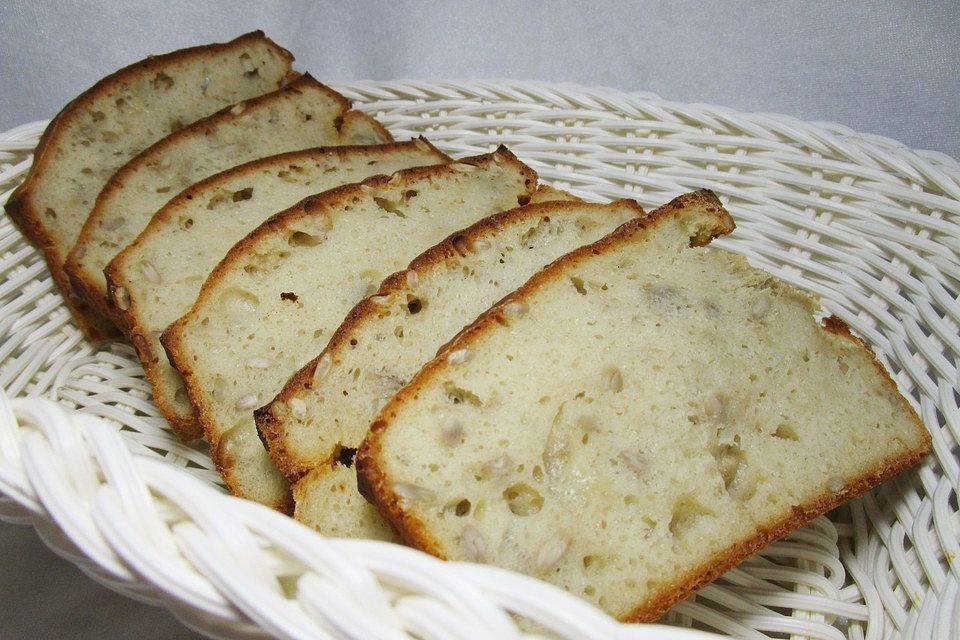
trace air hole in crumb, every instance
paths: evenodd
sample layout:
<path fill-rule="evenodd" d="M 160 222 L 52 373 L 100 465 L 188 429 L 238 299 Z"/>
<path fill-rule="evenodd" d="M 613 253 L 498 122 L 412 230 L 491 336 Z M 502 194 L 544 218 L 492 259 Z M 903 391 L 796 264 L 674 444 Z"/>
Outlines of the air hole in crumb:
<path fill-rule="evenodd" d="M 335 457 L 337 464 L 351 469 L 357 452 L 356 448 L 345 447 L 341 445 L 338 445 L 338 449 Z"/>
<path fill-rule="evenodd" d="M 292 246 L 307 247 L 316 246 L 322 242 L 323 238 L 320 236 L 301 231 L 295 231 L 287 238 L 288 245 Z"/>
<path fill-rule="evenodd" d="M 678 500 L 673 506 L 671 520 L 668 527 L 672 535 L 677 536 L 682 536 L 693 527 L 697 519 L 704 516 L 713 515 L 713 513 L 703 505 L 692 495 L 685 495 Z"/>
<path fill-rule="evenodd" d="M 156 74 L 150 83 L 152 88 L 155 90 L 168 90 L 174 85 L 174 80 L 168 75 L 162 72 Z"/>
<path fill-rule="evenodd" d="M 384 211 L 397 215 L 401 217 L 406 217 L 403 212 L 399 209 L 398 205 L 399 203 L 380 196 L 374 196 L 373 198 L 378 207 Z"/>
<path fill-rule="evenodd" d="M 506 488 L 503 493 L 503 497 L 507 501 L 510 511 L 514 514 L 520 516 L 529 516 L 538 513 L 542 508 L 544 503 L 544 499 L 538 491 L 526 483 L 519 483 Z"/>
<path fill-rule="evenodd" d="M 582 295 L 586 295 L 586 291 L 583 280 L 581 278 L 574 276 L 570 277 L 570 281 L 573 285 L 578 293 L 578 294 Z"/>
<path fill-rule="evenodd" d="M 298 301 L 298 297 L 295 293 L 291 292 L 280 292 L 280 299 L 287 301 L 296 302 Z"/>
<path fill-rule="evenodd" d="M 232 202 L 238 202 L 252 199 L 253 191 L 253 187 L 248 187 L 243 189 L 233 192 L 232 197 Z"/>
<path fill-rule="evenodd" d="M 447 381 L 443 383 L 443 388 L 449 400 L 454 404 L 461 404 L 466 402 L 474 406 L 481 406 L 483 401 L 474 393 L 466 389 L 459 387 L 451 381 Z"/>
<path fill-rule="evenodd" d="M 800 439 L 796 431 L 792 426 L 785 424 L 780 424 L 772 435 L 778 438 L 800 442 Z"/>
<path fill-rule="evenodd" d="M 523 206 L 529 204 L 529 203 L 531 199 L 530 195 L 522 195 L 517 198 L 518 205 Z"/>
<path fill-rule="evenodd" d="M 421 299 L 411 294 L 407 294 L 407 302 L 406 306 L 410 314 L 417 314 L 422 310 L 423 306 Z"/>
<path fill-rule="evenodd" d="M 469 241 L 463 235 L 456 235 L 451 241 L 454 248 L 461 257 L 466 257 L 470 251 Z M 464 267 L 466 273 L 467 268 Z"/>
<path fill-rule="evenodd" d="M 469 514 L 471 507 L 471 502 L 467 499 L 463 499 L 456 504 L 454 512 L 456 516 L 461 517 L 465 516 Z"/>

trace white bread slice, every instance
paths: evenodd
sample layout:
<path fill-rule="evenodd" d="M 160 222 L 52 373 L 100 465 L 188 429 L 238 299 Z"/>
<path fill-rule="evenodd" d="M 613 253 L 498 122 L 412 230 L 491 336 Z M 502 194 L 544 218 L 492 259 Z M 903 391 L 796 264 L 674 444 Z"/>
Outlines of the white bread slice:
<path fill-rule="evenodd" d="M 40 140 L 30 172 L 6 204 L 6 210 L 22 231 L 42 248 L 52 274 L 79 325 L 89 336 L 99 339 L 113 334 L 112 326 L 102 318 L 88 317 L 84 304 L 74 297 L 63 265 L 98 194 L 111 175 L 131 157 L 176 129 L 239 101 L 278 89 L 292 74 L 292 55 L 257 31 L 228 42 L 190 48 L 148 58 L 111 74 L 73 100 L 52 120 Z"/>
<path fill-rule="evenodd" d="M 105 271 L 115 320 L 136 348 L 153 390 L 153 399 L 180 438 L 187 440 L 202 437 L 202 431 L 187 397 L 182 378 L 170 364 L 159 341 L 159 334 L 172 322 L 189 311 L 207 277 L 232 246 L 273 213 L 288 208 L 308 196 L 340 185 L 357 182 L 377 174 L 389 174 L 404 168 L 449 162 L 449 158 L 422 139 L 408 142 L 382 145 L 344 146 L 291 152 L 256 160 L 204 179 L 173 198 L 156 213 L 142 233 L 112 260 Z"/>
<path fill-rule="evenodd" d="M 608 204 L 557 201 L 524 206 L 484 219 L 444 240 L 416 258 L 406 269 L 387 278 L 375 294 L 356 305 L 318 356 L 298 372 L 270 404 L 255 412 L 258 428 L 275 463 L 291 483 L 316 466 L 336 459 L 341 448 L 356 448 L 385 402 L 468 323 L 547 264 L 576 248 L 593 242 L 644 211 L 635 202 L 623 200 Z M 323 376 L 316 376 L 318 367 L 323 369 Z"/>
<path fill-rule="evenodd" d="M 483 316 L 440 353 L 382 410 L 356 456 L 360 488 L 407 542 L 443 558 L 489 562 L 542 578 L 588 599 L 621 620 L 654 620 L 681 598 L 788 531 L 918 462 L 930 447 L 929 435 L 874 355 L 836 318 L 815 322 L 816 299 L 748 265 L 742 257 L 700 246 L 734 228 L 732 219 L 708 191 L 684 197 L 555 262 Z"/>
<path fill-rule="evenodd" d="M 419 256 L 406 269 L 385 280 L 378 292 L 355 306 L 322 353 L 296 375 L 271 404 L 255 412 L 258 426 L 273 460 L 294 484 L 297 519 L 327 535 L 343 535 L 345 526 L 361 537 L 380 537 L 385 529 L 368 503 L 336 490 L 344 483 L 341 471 L 351 460 L 370 423 L 389 398 L 467 324 L 546 265 L 570 251 L 597 240 L 634 217 L 643 215 L 643 211 L 634 201 L 624 200 L 608 204 L 561 202 L 534 204 L 491 216 L 450 237 Z M 348 483 L 352 493 L 356 493 L 355 477 Z M 322 376 L 315 375 L 318 367 L 325 368 Z M 459 437 L 454 428 L 447 436 Z"/>
<path fill-rule="evenodd" d="M 503 148 L 497 152 L 447 165 L 410 169 L 331 190 L 272 217 L 231 249 L 209 277 L 191 311 L 164 331 L 161 340 L 173 364 L 183 377 L 218 469 L 234 493 L 287 511 L 293 506 L 288 484 L 271 461 L 257 433 L 252 411 L 276 396 L 288 378 L 324 347 L 349 310 L 367 294 L 374 292 L 384 277 L 408 264 L 413 257 L 459 228 L 530 198 L 536 190 L 536 174 Z"/>
<path fill-rule="evenodd" d="M 362 539 L 401 543 L 400 539 L 374 508 L 357 490 L 357 477 L 350 457 L 346 455 L 342 462 L 325 464 L 313 469 L 292 485 L 293 496 L 295 504 L 294 518 L 329 537 Z"/>
<path fill-rule="evenodd" d="M 391 141 L 390 135 L 367 116 L 354 111 L 346 118 L 350 104 L 344 97 L 305 74 L 278 91 L 240 103 L 181 129 L 143 151 L 117 171 L 100 193 L 64 266 L 77 293 L 99 313 L 112 318 L 103 270 L 116 254 L 135 239 L 159 208 L 179 192 L 202 179 L 244 162 L 282 152 L 317 146 Z"/>

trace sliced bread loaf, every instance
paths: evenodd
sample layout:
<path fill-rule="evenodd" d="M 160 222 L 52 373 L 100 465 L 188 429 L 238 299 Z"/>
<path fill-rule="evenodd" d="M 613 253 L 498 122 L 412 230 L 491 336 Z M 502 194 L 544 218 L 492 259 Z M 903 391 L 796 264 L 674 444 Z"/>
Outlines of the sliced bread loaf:
<path fill-rule="evenodd" d="M 506 294 L 517 288 L 538 270 L 573 249 L 595 241 L 644 211 L 633 201 L 620 201 L 609 204 L 555 201 L 524 206 L 489 217 L 453 235 L 416 258 L 404 271 L 390 276 L 373 296 L 364 300 L 352 310 L 321 353 L 291 379 L 274 401 L 256 412 L 256 422 L 274 461 L 291 482 L 318 465 L 336 458 L 340 448 L 356 448 L 383 404 L 427 362 L 445 342 Z"/>
<path fill-rule="evenodd" d="M 114 256 L 136 238 L 159 208 L 180 191 L 202 179 L 241 163 L 282 152 L 324 145 L 356 144 L 358 140 L 387 143 L 391 139 L 388 133 L 362 113 L 350 118 L 348 131 L 340 132 L 350 105 L 345 98 L 305 74 L 278 91 L 240 103 L 181 129 L 143 151 L 117 171 L 100 193 L 64 266 L 77 292 L 92 307 L 103 315 L 111 316 L 103 270 Z"/>
<path fill-rule="evenodd" d="M 6 210 L 24 233 L 42 248 L 54 278 L 82 329 L 93 338 L 104 338 L 114 333 L 109 322 L 88 314 L 84 304 L 73 295 L 63 265 L 102 187 L 116 170 L 136 154 L 178 128 L 239 101 L 278 89 L 292 74 L 292 55 L 265 37 L 261 31 L 239 37 L 231 42 L 190 48 L 148 58 L 109 75 L 72 101 L 53 119 L 42 136 L 29 175 L 8 200 Z"/>
<path fill-rule="evenodd" d="M 644 211 L 633 201 L 623 200 L 608 204 L 557 202 L 530 205 L 489 217 L 454 235 L 419 256 L 407 269 L 388 278 L 376 294 L 355 306 L 322 353 L 293 377 L 273 402 L 256 413 L 257 424 L 274 461 L 294 484 L 296 497 L 306 502 L 295 509 L 298 520 L 328 535 L 341 535 L 348 526 L 363 537 L 382 536 L 383 523 L 370 526 L 372 508 L 351 494 L 335 509 L 331 508 L 341 494 L 330 495 L 332 481 L 339 488 L 344 464 L 352 464 L 352 454 L 366 433 L 369 424 L 390 397 L 468 323 L 547 264 L 576 248 L 595 241 Z M 459 425 L 451 424 L 444 438 L 459 439 Z M 348 485 L 356 493 L 355 477 Z M 326 372 L 321 376 L 315 375 L 319 366 Z"/>
<path fill-rule="evenodd" d="M 356 455 L 360 487 L 407 542 L 443 558 L 489 562 L 543 578 L 589 600 L 622 620 L 654 620 L 681 598 L 786 532 L 918 462 L 930 447 L 930 437 L 873 354 L 835 317 L 816 323 L 817 300 L 748 265 L 742 257 L 701 246 L 734 228 L 730 217 L 711 193 L 700 192 L 682 198 L 553 263 L 467 328 L 387 404 Z"/>
<path fill-rule="evenodd" d="M 118 254 L 105 269 L 111 301 L 118 324 L 136 348 L 150 382 L 155 402 L 181 439 L 201 438 L 202 431 L 187 397 L 182 378 L 170 365 L 159 341 L 159 334 L 172 322 L 189 311 L 208 275 L 233 245 L 273 213 L 288 208 L 308 196 L 340 185 L 357 182 L 376 174 L 389 174 L 404 168 L 449 162 L 448 158 L 424 139 L 385 145 L 345 146 L 291 152 L 253 161 L 207 178 L 183 191 L 161 208 L 134 242 Z"/>
<path fill-rule="evenodd" d="M 273 398 L 291 376 L 324 347 L 349 310 L 365 296 L 375 291 L 384 277 L 408 264 L 413 257 L 459 228 L 532 197 L 536 188 L 536 174 L 503 148 L 497 152 L 447 165 L 410 169 L 331 190 L 272 217 L 233 247 L 207 280 L 190 312 L 166 329 L 161 340 L 174 366 L 182 374 L 215 462 L 232 492 L 286 510 L 292 506 L 287 482 L 272 463 L 257 434 L 252 411 Z"/>

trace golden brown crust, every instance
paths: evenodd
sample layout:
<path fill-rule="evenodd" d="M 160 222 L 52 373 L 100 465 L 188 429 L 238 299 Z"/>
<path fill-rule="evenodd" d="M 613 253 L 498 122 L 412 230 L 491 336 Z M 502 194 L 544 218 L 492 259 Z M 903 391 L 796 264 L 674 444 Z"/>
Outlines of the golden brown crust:
<path fill-rule="evenodd" d="M 103 203 L 113 196 L 116 191 L 123 189 L 127 180 L 144 166 L 154 162 L 171 148 L 187 138 L 199 136 L 232 121 L 240 119 L 251 108 L 258 109 L 279 101 L 287 100 L 291 94 L 301 93 L 305 90 L 321 91 L 340 105 L 341 118 L 350 107 L 350 102 L 344 97 L 308 75 L 304 74 L 282 88 L 276 91 L 243 101 L 244 109 L 238 112 L 235 105 L 230 105 L 163 138 L 134 156 L 109 179 L 98 196 L 95 204 L 81 230 L 74 247 L 68 255 L 64 267 L 75 292 L 87 305 L 105 318 L 112 318 L 111 307 L 106 296 L 101 294 L 99 284 L 79 260 L 80 253 L 90 241 L 98 235 Z"/>
<path fill-rule="evenodd" d="M 130 287 L 130 283 L 123 266 L 126 259 L 160 228 L 176 217 L 197 195 L 225 181 L 236 179 L 247 174 L 254 174 L 265 167 L 284 162 L 294 163 L 322 156 L 341 158 L 358 151 L 371 152 L 385 152 L 426 145 L 436 155 L 438 163 L 449 162 L 449 158 L 424 139 L 419 139 L 401 143 L 387 143 L 376 145 L 349 145 L 309 149 L 284 153 L 252 161 L 227 170 L 204 179 L 175 196 L 161 208 L 136 240 L 118 254 L 108 265 L 104 271 L 109 292 L 108 301 L 111 318 L 135 347 L 148 379 L 155 388 L 160 383 L 156 358 L 162 355 L 153 352 L 152 343 L 147 336 L 147 329 L 139 323 L 138 299 L 131 297 L 127 309 L 121 310 L 114 302 L 117 289 Z M 164 396 L 154 396 L 154 401 L 177 435 L 184 441 L 194 440 L 203 436 L 202 428 L 196 418 L 184 419 Z"/>
<path fill-rule="evenodd" d="M 691 235 L 691 246 L 705 245 L 711 238 L 733 231 L 733 222 L 712 193 L 703 191 L 681 197 L 641 219 L 630 221 L 608 236 L 561 258 L 539 273 L 506 299 L 486 312 L 449 344 L 389 401 L 372 424 L 355 457 L 359 490 L 406 543 L 441 558 L 445 557 L 441 544 L 431 535 L 423 522 L 400 506 L 400 500 L 380 467 L 383 434 L 396 414 L 396 407 L 417 394 L 444 366 L 447 353 L 497 326 L 497 319 L 505 302 L 524 300 L 555 274 L 588 255 L 612 249 L 633 235 L 654 227 L 679 209 L 696 202 L 717 214 L 714 228 L 701 228 Z M 795 508 L 780 520 L 733 544 L 696 568 L 659 589 L 656 595 L 620 616 L 621 620 L 641 622 L 656 620 L 672 606 L 749 556 L 801 525 L 918 463 L 930 450 L 930 438 L 916 414 L 901 395 L 924 437 L 921 445 L 900 456 L 891 457 L 875 469 L 865 473 L 836 493 L 825 493 Z M 824 330 L 847 338 L 867 351 L 893 390 L 896 386 L 862 340 L 853 336 L 842 321 L 832 317 L 824 320 Z"/>
<path fill-rule="evenodd" d="M 322 215 L 329 211 L 335 211 L 339 204 L 365 195 L 364 189 L 385 187 L 390 180 L 399 175 L 404 182 L 441 175 L 455 170 L 445 164 L 407 169 L 396 172 L 391 176 L 375 176 L 357 184 L 334 188 L 320 195 L 308 197 L 299 203 L 272 216 L 236 244 L 212 272 L 203 286 L 193 309 L 168 327 L 159 338 L 174 368 L 178 370 L 186 382 L 187 391 L 212 452 L 215 464 L 230 487 L 231 482 L 229 471 L 217 453 L 219 449 L 219 436 L 214 431 L 209 408 L 193 382 L 195 375 L 190 359 L 184 353 L 182 339 L 183 328 L 210 296 L 219 279 L 244 257 L 248 250 L 263 238 L 307 216 Z M 525 178 L 525 186 L 531 194 L 537 187 L 537 173 L 518 160 L 506 147 L 501 146 L 496 152 L 463 159 L 457 162 L 477 165 L 487 162 L 497 162 L 501 164 L 512 164 Z"/>
<path fill-rule="evenodd" d="M 296 482 L 315 465 L 305 465 L 287 447 L 286 433 L 282 420 L 272 412 L 273 403 L 288 401 L 301 390 L 311 388 L 313 376 L 320 360 L 325 354 L 334 353 L 347 346 L 352 335 L 357 328 L 377 316 L 378 308 L 371 298 L 388 295 L 406 288 L 406 271 L 424 271 L 460 254 L 464 245 L 468 246 L 482 236 L 494 233 L 520 219 L 537 218 L 545 212 L 553 213 L 560 209 L 581 209 L 585 204 L 572 196 L 572 201 L 553 200 L 519 207 L 492 215 L 454 233 L 416 257 L 406 268 L 385 278 L 376 292 L 361 301 L 351 310 L 332 336 L 324 350 L 293 375 L 289 381 L 273 400 L 254 412 L 258 430 L 274 462 L 291 483 Z M 607 205 L 595 205 L 604 208 L 615 204 L 635 208 L 637 217 L 644 215 L 644 210 L 634 200 L 619 200 Z M 556 195 L 564 193 L 548 188 Z"/>
<path fill-rule="evenodd" d="M 61 145 L 64 130 L 89 107 L 98 96 L 110 92 L 129 80 L 195 57 L 203 57 L 215 52 L 244 47 L 251 41 L 264 42 L 278 55 L 287 60 L 288 68 L 294 59 L 290 52 L 277 45 L 258 30 L 241 36 L 229 42 L 192 47 L 149 57 L 121 69 L 102 79 L 65 105 L 52 120 L 40 138 L 31 168 L 25 180 L 14 190 L 4 208 L 24 235 L 36 244 L 42 250 L 53 277 L 63 293 L 67 306 L 80 327 L 90 339 L 101 340 L 116 337 L 117 332 L 106 318 L 99 318 L 72 290 L 69 278 L 63 268 L 63 258 L 59 252 L 64 249 L 52 236 L 42 221 L 33 201 L 32 190 L 39 177 L 45 173 L 53 152 Z"/>

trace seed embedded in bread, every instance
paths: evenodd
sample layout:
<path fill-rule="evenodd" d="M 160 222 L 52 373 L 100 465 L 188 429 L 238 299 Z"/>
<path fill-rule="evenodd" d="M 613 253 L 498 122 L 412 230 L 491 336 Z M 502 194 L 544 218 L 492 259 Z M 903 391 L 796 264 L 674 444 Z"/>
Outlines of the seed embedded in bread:
<path fill-rule="evenodd" d="M 339 186 L 405 168 L 448 162 L 448 157 L 422 140 L 409 142 L 380 145 L 327 147 L 285 153 L 249 162 L 203 180 L 174 197 L 157 212 L 137 239 L 112 260 L 105 272 L 118 323 L 135 346 L 153 391 L 154 401 L 179 437 L 187 441 L 203 436 L 179 374 L 171 367 L 158 336 L 167 326 L 189 310 L 214 267 L 238 241 L 276 211 L 286 209 L 306 197 Z M 262 369 L 281 366 L 275 357 L 265 355 L 248 357 L 244 365 Z M 140 276 L 142 263 L 148 263 L 157 271 L 160 282 L 150 282 Z M 231 194 L 251 189 L 250 197 L 234 198 Z M 302 238 L 297 237 L 293 244 L 310 244 Z"/>
<path fill-rule="evenodd" d="M 275 90 L 292 77 L 292 55 L 257 31 L 228 42 L 189 48 L 148 58 L 122 69 L 105 78 L 70 102 L 49 124 L 36 150 L 34 161 L 25 181 L 14 191 L 4 208 L 24 233 L 41 247 L 53 276 L 77 322 L 88 336 L 99 339 L 115 336 L 116 331 L 106 319 L 97 317 L 75 296 L 63 266 L 98 195 L 113 173 L 134 155 L 175 130 L 234 103 Z"/>
<path fill-rule="evenodd" d="M 540 577 L 586 598 L 623 620 L 653 620 L 682 598 L 781 535 L 918 462 L 930 448 L 930 436 L 873 354 L 835 317 L 816 322 L 816 299 L 748 265 L 743 258 L 701 245 L 733 229 L 732 220 L 711 193 L 690 194 L 553 263 L 463 331 L 390 400 L 373 423 L 355 458 L 360 488 L 405 542 L 446 559 L 477 559 L 482 555 L 464 545 L 464 523 L 434 507 L 458 499 L 486 505 L 471 516 L 468 540 L 484 540 L 484 561 Z M 467 437 L 454 448 L 423 437 L 423 430 L 442 420 L 461 420 Z M 393 487 L 400 482 L 435 494 L 430 504 L 400 500 Z M 528 312 L 506 324 L 501 321 L 506 305 L 523 302 Z M 499 454 L 512 459 L 504 474 L 484 473 Z M 474 354 L 468 361 L 450 365 L 447 355 L 467 348 Z"/>

